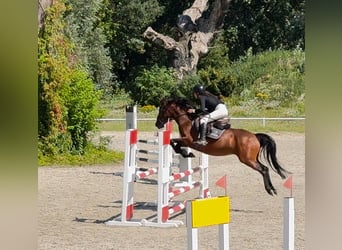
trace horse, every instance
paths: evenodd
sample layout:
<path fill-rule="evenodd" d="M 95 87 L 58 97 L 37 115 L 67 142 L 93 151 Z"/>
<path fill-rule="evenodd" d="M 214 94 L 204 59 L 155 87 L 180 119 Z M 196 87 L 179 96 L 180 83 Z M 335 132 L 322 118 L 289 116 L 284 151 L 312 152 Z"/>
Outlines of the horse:
<path fill-rule="evenodd" d="M 171 139 L 170 144 L 174 151 L 180 154 L 184 157 L 194 157 L 193 153 L 188 153 L 183 147 L 189 147 L 197 151 L 213 156 L 236 155 L 241 163 L 243 163 L 260 173 L 263 177 L 264 187 L 269 195 L 278 194 L 271 181 L 269 173 L 269 168 L 261 162 L 259 158 L 263 155 L 270 167 L 284 180 L 290 172 L 281 167 L 276 156 L 276 143 L 272 137 L 263 133 L 253 133 L 243 129 L 230 128 L 225 130 L 220 138 L 216 140 L 208 138 L 208 145 L 199 145 L 193 142 L 198 138 L 199 131 L 194 124 L 194 118 L 187 112 L 192 107 L 191 103 L 187 99 L 179 97 L 165 97 L 160 102 L 158 115 L 156 119 L 155 126 L 159 129 L 163 128 L 168 121 L 173 120 L 177 123 L 179 131 L 180 137 Z"/>

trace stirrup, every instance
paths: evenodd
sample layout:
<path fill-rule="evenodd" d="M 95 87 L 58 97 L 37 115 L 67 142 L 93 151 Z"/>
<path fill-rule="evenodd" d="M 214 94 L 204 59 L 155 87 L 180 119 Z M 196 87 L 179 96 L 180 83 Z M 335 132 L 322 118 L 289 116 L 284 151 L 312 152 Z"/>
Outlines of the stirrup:
<path fill-rule="evenodd" d="M 205 140 L 198 140 L 194 142 L 195 144 L 202 145 L 206 145 L 209 143 Z"/>

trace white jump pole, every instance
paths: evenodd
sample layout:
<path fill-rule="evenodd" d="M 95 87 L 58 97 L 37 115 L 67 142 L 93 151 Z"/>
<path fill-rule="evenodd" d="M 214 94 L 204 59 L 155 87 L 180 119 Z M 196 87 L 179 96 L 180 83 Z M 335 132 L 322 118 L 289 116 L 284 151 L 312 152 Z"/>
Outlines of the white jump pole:
<path fill-rule="evenodd" d="M 284 200 L 284 226 L 283 230 L 284 236 L 284 250 L 294 250 L 294 202 L 294 198 L 292 197 L 285 197 Z"/>
<path fill-rule="evenodd" d="M 229 231 L 229 223 L 225 224 L 220 224 L 218 225 L 219 229 L 219 250 L 229 250 L 229 237 L 230 239 Z"/>

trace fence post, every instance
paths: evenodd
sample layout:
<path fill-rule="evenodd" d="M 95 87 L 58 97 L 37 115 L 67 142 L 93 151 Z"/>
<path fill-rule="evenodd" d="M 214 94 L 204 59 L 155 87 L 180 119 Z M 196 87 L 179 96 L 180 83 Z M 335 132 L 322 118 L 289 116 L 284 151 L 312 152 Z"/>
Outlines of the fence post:
<path fill-rule="evenodd" d="M 135 105 L 133 106 L 126 106 L 126 130 L 131 129 L 137 129 L 137 106 Z"/>

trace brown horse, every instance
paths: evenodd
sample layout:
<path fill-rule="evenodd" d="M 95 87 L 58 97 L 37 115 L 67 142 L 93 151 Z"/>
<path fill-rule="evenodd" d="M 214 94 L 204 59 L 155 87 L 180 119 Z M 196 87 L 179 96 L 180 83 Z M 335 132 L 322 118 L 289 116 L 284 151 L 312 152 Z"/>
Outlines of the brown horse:
<path fill-rule="evenodd" d="M 275 172 L 277 172 L 284 180 L 289 172 L 279 165 L 276 155 L 276 143 L 269 135 L 262 133 L 257 133 L 255 134 L 243 129 L 235 129 L 231 128 L 226 130 L 219 139 L 215 140 L 208 138 L 208 145 L 200 145 L 193 143 L 198 137 L 198 131 L 194 125 L 192 120 L 193 120 L 187 112 L 189 108 L 192 108 L 190 102 L 183 98 L 165 98 L 161 101 L 155 126 L 160 129 L 170 120 L 175 120 L 179 128 L 180 138 L 171 139 L 170 144 L 176 153 L 180 153 L 184 157 L 193 157 L 195 156 L 180 147 L 189 147 L 212 156 L 221 156 L 234 154 L 238 157 L 240 161 L 258 172 L 263 176 L 264 186 L 266 190 L 270 195 L 277 194 L 276 190 L 273 186 L 269 173 L 268 167 L 261 163 L 259 159 L 260 154 L 262 151 L 264 157 Z"/>

